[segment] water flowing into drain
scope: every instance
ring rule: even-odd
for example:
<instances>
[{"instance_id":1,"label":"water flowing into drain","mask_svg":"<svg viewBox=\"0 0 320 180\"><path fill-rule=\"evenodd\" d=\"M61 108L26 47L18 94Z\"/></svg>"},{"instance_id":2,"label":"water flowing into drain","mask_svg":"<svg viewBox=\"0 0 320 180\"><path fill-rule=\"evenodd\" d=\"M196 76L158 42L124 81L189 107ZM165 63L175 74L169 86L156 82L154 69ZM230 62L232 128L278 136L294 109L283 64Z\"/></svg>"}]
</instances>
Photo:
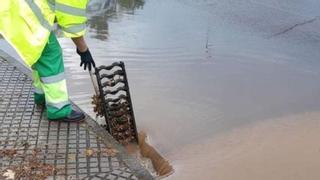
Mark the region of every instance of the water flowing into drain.
<instances>
[{"instance_id":1,"label":"water flowing into drain","mask_svg":"<svg viewBox=\"0 0 320 180\"><path fill-rule=\"evenodd\" d=\"M150 159L152 163L152 165L157 174L160 178L169 176L170 175L174 172L173 168L165 158L160 155L160 154L155 148L148 144L146 139L147 137L146 133L142 132L140 132L138 136L139 138L139 144L140 152L142 156Z\"/></svg>"}]
</instances>

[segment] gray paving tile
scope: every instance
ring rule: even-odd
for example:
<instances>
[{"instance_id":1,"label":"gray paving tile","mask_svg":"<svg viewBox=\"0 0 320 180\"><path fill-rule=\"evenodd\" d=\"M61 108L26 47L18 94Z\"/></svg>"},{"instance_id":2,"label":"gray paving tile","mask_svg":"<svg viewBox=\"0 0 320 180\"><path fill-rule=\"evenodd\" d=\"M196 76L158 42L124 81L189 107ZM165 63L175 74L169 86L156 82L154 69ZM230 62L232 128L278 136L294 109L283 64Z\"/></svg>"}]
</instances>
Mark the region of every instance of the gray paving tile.
<instances>
[{"instance_id":1,"label":"gray paving tile","mask_svg":"<svg viewBox=\"0 0 320 180\"><path fill-rule=\"evenodd\" d=\"M60 170L53 176L48 179L138 179L126 164L118 157L102 157L95 155L92 157L87 157L85 151L90 148L97 152L103 148L107 148L106 144L97 140L97 134L91 130L86 122L82 124L72 124L56 122L50 122L46 119L44 110L35 106L33 99L33 90L31 84L31 79L5 60L0 57L0 146L0 150L11 149L18 149L16 157L10 158L0 156L0 171L25 162L26 158L34 153L34 149L38 149L40 153L37 157L40 161L53 166Z\"/></svg>"}]
</instances>

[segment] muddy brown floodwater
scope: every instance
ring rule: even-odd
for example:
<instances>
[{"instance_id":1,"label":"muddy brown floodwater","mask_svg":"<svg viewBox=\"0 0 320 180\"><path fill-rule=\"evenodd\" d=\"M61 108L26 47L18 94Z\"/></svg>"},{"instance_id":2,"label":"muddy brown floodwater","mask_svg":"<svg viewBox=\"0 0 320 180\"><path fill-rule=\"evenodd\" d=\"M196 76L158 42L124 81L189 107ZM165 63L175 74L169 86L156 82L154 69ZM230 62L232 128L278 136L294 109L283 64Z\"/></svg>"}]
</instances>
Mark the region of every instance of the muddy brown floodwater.
<instances>
[{"instance_id":1,"label":"muddy brown floodwater","mask_svg":"<svg viewBox=\"0 0 320 180\"><path fill-rule=\"evenodd\" d=\"M318 140L320 137L320 113L306 113L276 118L243 126L221 134L211 139L201 140L186 146L174 152L171 158L176 160L176 173L167 179L199 179L200 176L206 179L231 180L237 179L238 180L257 180L282 180L286 179L295 180L315 180L320 178L319 168L320 166L320 143Z\"/></svg>"},{"instance_id":2,"label":"muddy brown floodwater","mask_svg":"<svg viewBox=\"0 0 320 180\"><path fill-rule=\"evenodd\" d=\"M167 178L170 179L267 180L299 179L318 180L320 176L320 146L319 142L320 126L320 32L320 1L314 0L176 0L92 0L88 12L89 16L87 40L97 65L108 64L120 60L125 61L138 129L147 132L150 142L173 166L175 173ZM70 39L59 39L63 48L71 98L84 109L93 115L90 97L94 93L88 73L79 68L79 58ZM5 43L0 42L1 48L6 48Z\"/></svg>"}]
</instances>

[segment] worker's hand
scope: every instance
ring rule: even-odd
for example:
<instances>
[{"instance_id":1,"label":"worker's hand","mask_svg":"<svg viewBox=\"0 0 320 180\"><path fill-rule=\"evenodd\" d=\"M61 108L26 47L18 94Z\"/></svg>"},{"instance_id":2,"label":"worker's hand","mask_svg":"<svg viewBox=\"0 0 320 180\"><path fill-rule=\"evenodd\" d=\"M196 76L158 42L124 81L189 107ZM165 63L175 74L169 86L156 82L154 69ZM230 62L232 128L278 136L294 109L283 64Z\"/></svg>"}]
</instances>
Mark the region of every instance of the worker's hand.
<instances>
[{"instance_id":1,"label":"worker's hand","mask_svg":"<svg viewBox=\"0 0 320 180\"><path fill-rule=\"evenodd\" d=\"M81 68L83 64L84 66L84 70L86 70L87 66L90 72L91 70L91 66L95 67L95 63L93 59L89 50L90 49L85 50L87 51L81 52L77 49L77 53L80 55L81 59L80 67L81 65Z\"/></svg>"}]
</instances>

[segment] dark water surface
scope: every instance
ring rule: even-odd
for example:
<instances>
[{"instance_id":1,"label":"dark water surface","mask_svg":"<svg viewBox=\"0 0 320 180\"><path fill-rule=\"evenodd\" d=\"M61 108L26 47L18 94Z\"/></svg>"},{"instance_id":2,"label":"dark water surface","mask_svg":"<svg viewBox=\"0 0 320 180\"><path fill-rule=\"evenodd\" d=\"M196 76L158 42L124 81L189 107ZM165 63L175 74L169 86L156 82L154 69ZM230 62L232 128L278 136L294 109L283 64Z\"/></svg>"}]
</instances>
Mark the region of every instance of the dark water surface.
<instances>
[{"instance_id":1,"label":"dark water surface","mask_svg":"<svg viewBox=\"0 0 320 180\"><path fill-rule=\"evenodd\" d=\"M207 172L211 172L210 159L205 158L216 149L207 148L190 163L188 159L193 153L183 156L183 149L192 147L208 141L218 135L246 125L271 119L320 110L320 32L320 1L314 0L226 0L222 1L211 0L92 0L89 12L90 16L87 40L92 53L98 65L109 64L120 59L126 64L136 117L139 130L145 130L150 137L151 142L176 168L176 173L171 179L181 179L183 174L193 173L193 169L201 169ZM64 52L71 98L91 114L90 98L93 92L88 74L79 68L79 59L74 47L69 39L60 39ZM213 175L205 172L202 178L211 179Z\"/></svg>"}]
</instances>

